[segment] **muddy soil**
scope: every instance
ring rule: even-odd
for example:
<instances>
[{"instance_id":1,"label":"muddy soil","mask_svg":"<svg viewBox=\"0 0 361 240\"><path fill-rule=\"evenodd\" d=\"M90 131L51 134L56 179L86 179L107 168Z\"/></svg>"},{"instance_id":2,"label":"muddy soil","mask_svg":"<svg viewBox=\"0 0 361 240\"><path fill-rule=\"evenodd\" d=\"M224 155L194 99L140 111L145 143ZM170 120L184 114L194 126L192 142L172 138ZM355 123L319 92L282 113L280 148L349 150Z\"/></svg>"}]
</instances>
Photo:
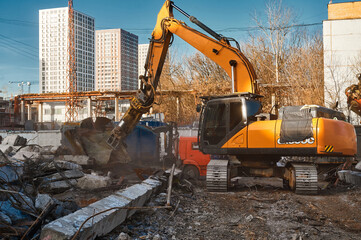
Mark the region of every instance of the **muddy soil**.
<instances>
[{"instance_id":1,"label":"muddy soil","mask_svg":"<svg viewBox=\"0 0 361 240\"><path fill-rule=\"evenodd\" d=\"M205 190L204 181L192 186L176 184L172 196L173 210L157 209L138 212L131 218L117 228L110 234L100 239L116 239L121 232L127 233L133 239L248 239L361 239L361 188L340 184L336 187L328 188L320 191L319 195L315 196L297 195L282 188L282 181L278 179L267 179L243 178L238 181L243 183L228 193L210 193ZM161 193L151 199L147 206L155 206L166 205L166 193Z\"/></svg>"}]
</instances>

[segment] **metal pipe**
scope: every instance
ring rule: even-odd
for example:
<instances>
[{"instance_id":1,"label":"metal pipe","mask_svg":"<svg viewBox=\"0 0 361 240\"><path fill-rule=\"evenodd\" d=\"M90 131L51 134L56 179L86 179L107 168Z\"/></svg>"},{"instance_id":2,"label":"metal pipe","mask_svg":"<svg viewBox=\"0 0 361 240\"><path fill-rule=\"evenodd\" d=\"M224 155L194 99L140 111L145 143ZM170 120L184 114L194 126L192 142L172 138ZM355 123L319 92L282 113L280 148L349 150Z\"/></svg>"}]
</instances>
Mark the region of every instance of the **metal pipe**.
<instances>
[{"instance_id":1,"label":"metal pipe","mask_svg":"<svg viewBox=\"0 0 361 240\"><path fill-rule=\"evenodd\" d=\"M171 1L171 6L177 10L182 14L188 18L191 16L188 14L180 8L177 6L172 2Z\"/></svg>"},{"instance_id":2,"label":"metal pipe","mask_svg":"<svg viewBox=\"0 0 361 240\"><path fill-rule=\"evenodd\" d=\"M236 92L235 91L234 86L235 88L234 83L235 79L234 74L234 66L231 66L231 70L232 80L232 93Z\"/></svg>"},{"instance_id":3,"label":"metal pipe","mask_svg":"<svg viewBox=\"0 0 361 240\"><path fill-rule=\"evenodd\" d=\"M182 14L188 18L189 18L190 21L198 26L215 38L219 41L222 39L222 36L217 33L208 27L200 21L195 17L190 15L181 9L172 2L171 1L171 6L177 10Z\"/></svg>"},{"instance_id":4,"label":"metal pipe","mask_svg":"<svg viewBox=\"0 0 361 240\"><path fill-rule=\"evenodd\" d=\"M235 68L237 64L237 61L235 60L230 60L229 63L231 66L231 70L232 86L232 93L236 92L235 91Z\"/></svg>"}]
</instances>

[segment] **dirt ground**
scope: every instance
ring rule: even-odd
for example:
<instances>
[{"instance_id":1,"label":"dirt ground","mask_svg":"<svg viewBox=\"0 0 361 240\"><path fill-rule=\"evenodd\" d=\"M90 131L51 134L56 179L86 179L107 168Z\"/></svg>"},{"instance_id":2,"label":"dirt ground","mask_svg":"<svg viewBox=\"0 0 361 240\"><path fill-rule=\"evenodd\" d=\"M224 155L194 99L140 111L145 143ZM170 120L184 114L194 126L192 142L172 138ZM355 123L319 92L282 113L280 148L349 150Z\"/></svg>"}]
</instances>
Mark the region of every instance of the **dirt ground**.
<instances>
[{"instance_id":1,"label":"dirt ground","mask_svg":"<svg viewBox=\"0 0 361 240\"><path fill-rule=\"evenodd\" d=\"M243 178L238 180L241 184L227 193L210 193L205 190L205 183L201 181L191 187L187 184L177 183L172 194L173 210L161 209L155 209L138 212L130 219L117 228L110 234L100 239L116 239L121 232L127 233L133 239L151 239L155 240L164 239L361 239L361 189L353 186L340 184L336 187L328 188L320 191L319 195L315 196L296 195L295 193L282 189L282 181L277 179ZM164 206L166 202L166 193L161 193L151 199L147 206Z\"/></svg>"}]
</instances>

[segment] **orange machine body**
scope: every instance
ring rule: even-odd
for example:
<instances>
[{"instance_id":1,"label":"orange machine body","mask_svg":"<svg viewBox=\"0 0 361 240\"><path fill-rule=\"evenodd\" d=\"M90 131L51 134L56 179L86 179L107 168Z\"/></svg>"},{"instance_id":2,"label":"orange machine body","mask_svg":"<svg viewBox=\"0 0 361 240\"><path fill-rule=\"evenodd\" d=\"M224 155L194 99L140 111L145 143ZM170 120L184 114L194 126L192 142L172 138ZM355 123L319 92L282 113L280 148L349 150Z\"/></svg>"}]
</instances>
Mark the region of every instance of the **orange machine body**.
<instances>
[{"instance_id":1,"label":"orange machine body","mask_svg":"<svg viewBox=\"0 0 361 240\"><path fill-rule=\"evenodd\" d=\"M199 149L197 138L198 137L180 137L179 140L179 156L182 161L183 166L191 165L195 166L198 170L199 172L199 176L204 177L206 176L207 170L207 166L210 160L210 155L208 154L203 154Z\"/></svg>"},{"instance_id":2,"label":"orange machine body","mask_svg":"<svg viewBox=\"0 0 361 240\"><path fill-rule=\"evenodd\" d=\"M242 149L247 149L249 154L263 154L296 155L304 155L313 156L317 155L330 156L354 156L357 152L356 136L354 127L350 124L344 121L322 118L313 118L312 122L313 130L313 137L304 140L299 142L291 142L281 143L280 140L281 120L259 121L251 123L232 136L222 147L224 149L228 149L232 152L237 153L231 149L238 149L242 151Z\"/></svg>"}]
</instances>

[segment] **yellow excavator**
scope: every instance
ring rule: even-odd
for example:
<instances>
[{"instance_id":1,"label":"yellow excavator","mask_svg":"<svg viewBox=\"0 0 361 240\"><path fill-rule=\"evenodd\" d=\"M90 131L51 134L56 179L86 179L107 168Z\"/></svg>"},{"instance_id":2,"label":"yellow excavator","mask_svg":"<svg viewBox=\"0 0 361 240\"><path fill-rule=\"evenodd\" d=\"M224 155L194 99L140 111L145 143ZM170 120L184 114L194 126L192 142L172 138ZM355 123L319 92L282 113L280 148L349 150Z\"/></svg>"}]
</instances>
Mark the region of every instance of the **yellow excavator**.
<instances>
[{"instance_id":1,"label":"yellow excavator","mask_svg":"<svg viewBox=\"0 0 361 240\"><path fill-rule=\"evenodd\" d=\"M356 153L356 137L354 127L345 121L345 117L342 113L326 108L313 105L284 107L280 109L278 119L274 115L267 113L262 113L259 91L256 81L256 74L250 62L241 52L238 43L234 39L225 37L215 32L194 17L188 14L177 6L171 1L167 0L159 12L156 25L152 33L144 74L140 76L141 86L136 97L130 100L130 106L117 127L113 131L107 142L114 149L124 149L123 140L132 130L141 118L152 106L167 52L175 34L222 67L230 77L232 82L232 93L224 96L208 96L202 97L203 105L197 108L200 112L200 122L198 138L200 150L205 153L213 155L207 167L207 189L211 191L227 191L232 177L245 175L250 176L279 177L283 179L285 186L301 194L316 194L318 190L318 174L327 172L336 166L347 161L352 161ZM174 18L173 13L174 8L207 33L201 33L188 26L183 22Z\"/></svg>"}]
</instances>

